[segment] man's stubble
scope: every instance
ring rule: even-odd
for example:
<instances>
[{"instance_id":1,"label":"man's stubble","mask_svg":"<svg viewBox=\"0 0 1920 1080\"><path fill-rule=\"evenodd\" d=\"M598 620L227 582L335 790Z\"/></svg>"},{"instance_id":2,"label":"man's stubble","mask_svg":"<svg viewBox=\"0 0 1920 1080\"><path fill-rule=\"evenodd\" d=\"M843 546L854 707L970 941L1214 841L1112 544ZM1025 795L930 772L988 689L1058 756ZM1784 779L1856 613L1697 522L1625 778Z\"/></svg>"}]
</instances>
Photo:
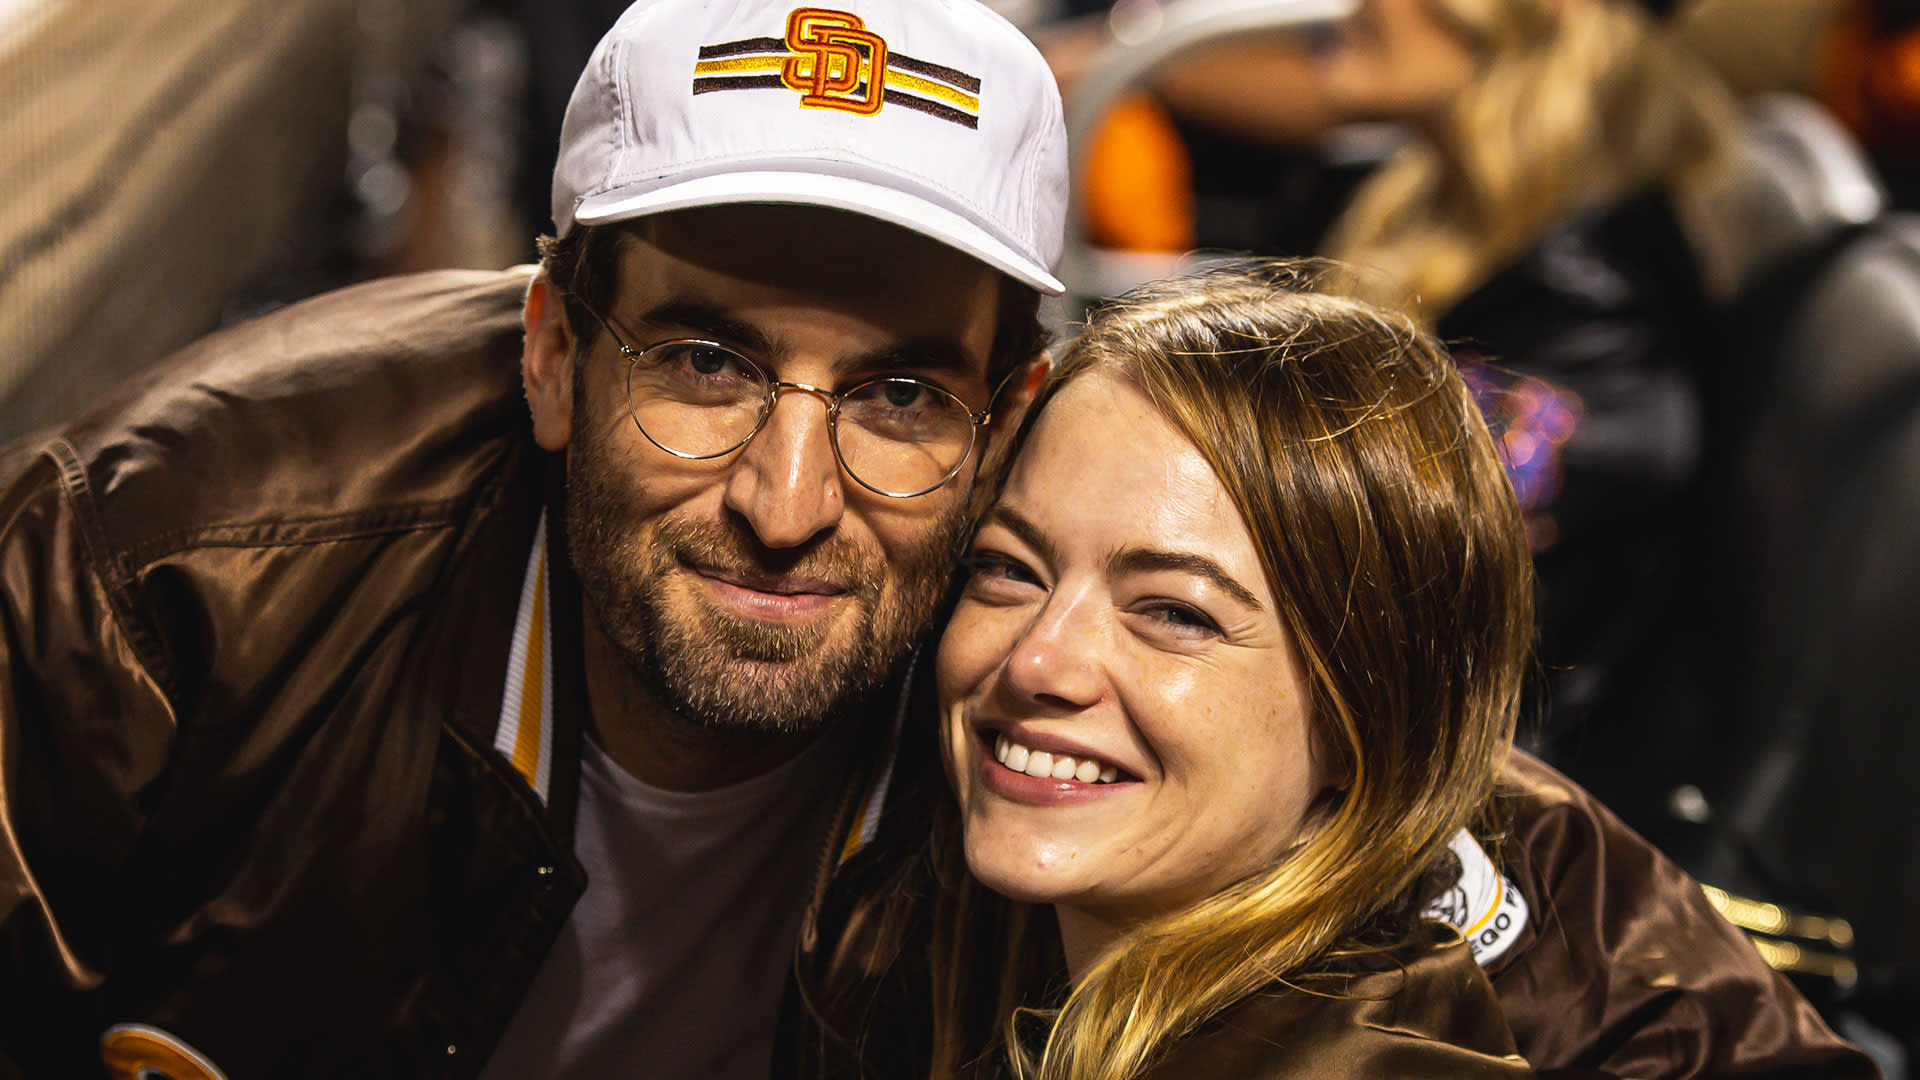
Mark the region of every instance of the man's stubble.
<instances>
[{"instance_id":1,"label":"man's stubble","mask_svg":"<svg viewBox=\"0 0 1920 1080\"><path fill-rule=\"evenodd\" d=\"M566 507L568 541L588 610L639 683L682 718L714 728L802 734L857 708L899 667L934 617L956 560L965 525L964 500L959 500L888 568L883 554L860 547L836 529L795 549L769 549L759 542L745 520L730 512L718 522L662 515L643 531L634 473L582 406L584 387L575 379L574 442L569 449ZM794 626L751 620L716 608L687 588L688 565L825 579L847 588L840 603L853 609L840 617Z\"/></svg>"}]
</instances>

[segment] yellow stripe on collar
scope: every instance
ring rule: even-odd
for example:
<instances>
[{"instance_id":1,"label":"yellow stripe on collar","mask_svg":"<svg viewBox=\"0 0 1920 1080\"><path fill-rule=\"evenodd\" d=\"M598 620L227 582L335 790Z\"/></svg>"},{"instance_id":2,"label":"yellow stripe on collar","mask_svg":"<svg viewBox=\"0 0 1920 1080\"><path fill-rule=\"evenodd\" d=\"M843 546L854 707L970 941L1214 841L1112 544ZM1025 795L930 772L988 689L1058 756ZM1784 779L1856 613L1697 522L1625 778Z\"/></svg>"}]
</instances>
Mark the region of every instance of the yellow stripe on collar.
<instances>
[{"instance_id":1,"label":"yellow stripe on collar","mask_svg":"<svg viewBox=\"0 0 1920 1080\"><path fill-rule=\"evenodd\" d=\"M551 774L553 675L548 588L548 553L546 521L544 510L537 526L524 577L511 648L495 747L514 767L544 804L547 800Z\"/></svg>"}]
</instances>

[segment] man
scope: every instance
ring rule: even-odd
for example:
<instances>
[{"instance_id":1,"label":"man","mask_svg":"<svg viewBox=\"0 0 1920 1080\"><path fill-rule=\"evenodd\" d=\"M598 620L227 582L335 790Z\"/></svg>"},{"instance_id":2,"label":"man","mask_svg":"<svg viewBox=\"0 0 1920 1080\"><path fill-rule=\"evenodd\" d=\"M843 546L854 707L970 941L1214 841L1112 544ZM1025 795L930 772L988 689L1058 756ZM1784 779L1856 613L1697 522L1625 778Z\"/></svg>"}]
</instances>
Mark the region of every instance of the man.
<instances>
[{"instance_id":1,"label":"man","mask_svg":"<svg viewBox=\"0 0 1920 1080\"><path fill-rule=\"evenodd\" d=\"M861 0L850 10L646 0L598 48L570 105L555 182L555 231L538 274L435 274L347 289L207 340L62 429L0 455L0 1075L137 1077L758 1076L768 1071L776 1025L802 1016L787 983L792 958L831 955L837 915L866 884L862 851L881 828L911 827L914 798L934 798L925 769L892 769L900 670L942 593L978 463L1039 348L1035 297L1052 290L1066 193L1062 123L1046 65L1012 29L966 1ZM1672 1041L1660 1018L1705 1016L1685 988L1609 990L1610 964L1628 964L1600 928L1682 925L1727 982L1765 1007L1731 1006L1727 1042L1782 1015L1738 1053L1830 1062L1846 1055L1729 934L1662 888L1608 908L1593 837L1644 854L1593 809L1564 796L1525 820L1572 819L1518 854L1541 853L1528 924L1484 857L1459 905L1523 1022L1522 1049L1585 1065ZM1575 1000L1604 1012L1560 1026Z\"/></svg>"},{"instance_id":2,"label":"man","mask_svg":"<svg viewBox=\"0 0 1920 1080\"><path fill-rule=\"evenodd\" d=\"M6 588L4 934L0 976L0 1048L25 1075L204 1076L479 1075L625 1075L764 1077L803 908L827 859L828 824L893 717L885 690L942 597L1001 383L1039 356L1038 293L1056 292L1066 165L1059 101L1039 53L980 5L874 0L851 10L675 1L635 5L597 49L570 106L555 185L556 238L538 275L446 275L352 289L214 339L53 438L32 440L6 460L7 549L22 574Z\"/></svg>"}]
</instances>

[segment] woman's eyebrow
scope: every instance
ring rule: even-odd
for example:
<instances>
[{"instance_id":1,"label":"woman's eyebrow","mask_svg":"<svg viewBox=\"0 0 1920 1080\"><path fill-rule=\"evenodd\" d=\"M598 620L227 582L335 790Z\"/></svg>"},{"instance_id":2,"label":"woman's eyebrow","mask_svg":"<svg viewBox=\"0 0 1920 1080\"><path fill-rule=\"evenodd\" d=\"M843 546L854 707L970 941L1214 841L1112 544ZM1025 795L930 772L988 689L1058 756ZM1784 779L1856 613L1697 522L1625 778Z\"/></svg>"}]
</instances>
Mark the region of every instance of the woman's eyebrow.
<instances>
[{"instance_id":1,"label":"woman's eyebrow","mask_svg":"<svg viewBox=\"0 0 1920 1080\"><path fill-rule=\"evenodd\" d=\"M1057 566L1060 561L1058 550L1047 535L1033 522L1018 511L1002 503L995 503L983 517L981 525L996 524L1010 531L1020 540L1038 553L1045 562Z\"/></svg>"},{"instance_id":2,"label":"woman's eyebrow","mask_svg":"<svg viewBox=\"0 0 1920 1080\"><path fill-rule=\"evenodd\" d=\"M1115 554L1109 561L1109 572L1117 576L1129 573L1168 571L1180 572L1202 577L1246 606L1257 612L1264 612L1264 607L1254 594L1234 578L1214 560L1195 553L1132 547Z\"/></svg>"}]
</instances>

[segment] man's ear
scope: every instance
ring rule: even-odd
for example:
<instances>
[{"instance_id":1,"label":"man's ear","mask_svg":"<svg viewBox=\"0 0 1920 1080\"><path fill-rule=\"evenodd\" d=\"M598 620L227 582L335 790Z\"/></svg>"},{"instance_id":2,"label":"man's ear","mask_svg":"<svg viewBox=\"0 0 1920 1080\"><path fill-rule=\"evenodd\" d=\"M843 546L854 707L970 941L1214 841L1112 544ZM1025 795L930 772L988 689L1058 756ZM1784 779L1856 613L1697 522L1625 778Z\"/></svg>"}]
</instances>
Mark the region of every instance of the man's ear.
<instances>
[{"instance_id":1,"label":"man's ear","mask_svg":"<svg viewBox=\"0 0 1920 1080\"><path fill-rule=\"evenodd\" d=\"M1008 375L994 399L992 421L980 463L975 474L975 484L969 500L971 515L975 521L984 513L991 495L997 490L1000 478L1009 464L1007 458L1013 436L1051 367L1050 352L1043 351Z\"/></svg>"},{"instance_id":2,"label":"man's ear","mask_svg":"<svg viewBox=\"0 0 1920 1080\"><path fill-rule=\"evenodd\" d=\"M553 286L543 270L530 281L523 308L524 337L522 363L523 382L532 417L535 440L544 449L555 452L565 449L571 441L573 373L575 339L566 320L559 290Z\"/></svg>"},{"instance_id":3,"label":"man's ear","mask_svg":"<svg viewBox=\"0 0 1920 1080\"><path fill-rule=\"evenodd\" d=\"M1019 370L1014 379L1015 384L1009 392L1014 395L1013 403L1020 412L1024 412L1025 408L1032 400L1051 369L1051 350L1043 350Z\"/></svg>"},{"instance_id":4,"label":"man's ear","mask_svg":"<svg viewBox=\"0 0 1920 1080\"><path fill-rule=\"evenodd\" d=\"M1044 350L1016 369L1006 377L993 403L993 427L997 433L1009 433L1016 428L1051 368L1051 352Z\"/></svg>"}]
</instances>

